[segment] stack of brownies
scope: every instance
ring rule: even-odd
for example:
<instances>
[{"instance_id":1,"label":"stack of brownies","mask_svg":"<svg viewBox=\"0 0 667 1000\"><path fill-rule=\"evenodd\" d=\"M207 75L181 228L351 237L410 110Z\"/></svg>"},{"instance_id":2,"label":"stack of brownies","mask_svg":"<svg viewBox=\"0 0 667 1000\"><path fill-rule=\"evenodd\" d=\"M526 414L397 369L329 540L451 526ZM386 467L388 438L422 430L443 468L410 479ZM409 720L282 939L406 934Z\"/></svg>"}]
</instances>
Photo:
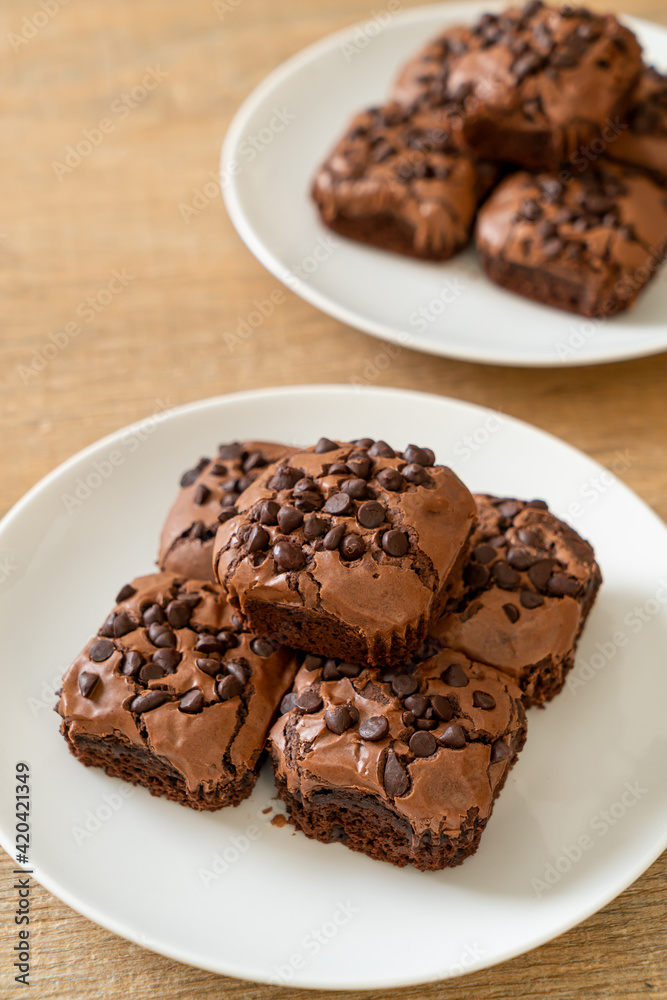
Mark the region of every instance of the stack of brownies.
<instances>
[{"instance_id":1,"label":"stack of brownies","mask_svg":"<svg viewBox=\"0 0 667 1000\"><path fill-rule=\"evenodd\" d=\"M82 761L199 810L237 804L251 793L267 746L280 794L296 827L322 842L339 842L378 859L429 870L459 864L476 850L494 803L526 738L525 707L542 704L560 692L602 577L589 544L548 511L546 504L472 494L449 468L438 464L431 449L410 445L401 453L384 442L365 438L345 443L324 438L308 449L253 442L227 444L183 474L180 492L163 528L157 572L122 587L113 612L66 673L57 709L70 750Z\"/></svg>"},{"instance_id":2,"label":"stack of brownies","mask_svg":"<svg viewBox=\"0 0 667 1000\"><path fill-rule=\"evenodd\" d=\"M667 253L667 78L644 64L636 37L612 15L599 15L581 7L553 8L532 0L523 7L483 16L472 26L450 28L420 51L399 73L389 104L359 113L315 177L313 195L324 223L339 234L389 250L429 260L446 260L463 249L473 236L485 273L501 286L545 304L600 318L626 310L655 274Z\"/></svg>"}]
</instances>

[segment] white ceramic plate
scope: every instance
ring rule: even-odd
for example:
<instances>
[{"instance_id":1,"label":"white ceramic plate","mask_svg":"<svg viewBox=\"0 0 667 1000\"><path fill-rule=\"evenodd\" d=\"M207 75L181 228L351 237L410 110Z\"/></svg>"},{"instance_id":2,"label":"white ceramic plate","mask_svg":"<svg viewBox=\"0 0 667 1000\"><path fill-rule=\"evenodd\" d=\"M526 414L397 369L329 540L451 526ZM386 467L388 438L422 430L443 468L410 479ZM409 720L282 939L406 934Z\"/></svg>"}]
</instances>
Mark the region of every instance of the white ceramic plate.
<instances>
[{"instance_id":1,"label":"white ceramic plate","mask_svg":"<svg viewBox=\"0 0 667 1000\"><path fill-rule=\"evenodd\" d=\"M667 268L663 269L628 314L597 322L531 302L490 283L485 277L472 248L446 263L426 263L379 250L331 234L320 222L309 194L314 172L356 111L385 101L398 68L425 41L449 24L474 20L480 12L498 6L484 2L439 4L388 15L388 5L365 23L330 36L300 52L269 75L244 102L230 126L222 151L221 184L229 216L245 243L265 267L307 301L345 323L386 340L434 354L500 365L549 366L593 364L658 353L667 349ZM667 29L647 22L626 18L643 43L648 60L667 69Z\"/></svg>"},{"instance_id":2,"label":"white ceramic plate","mask_svg":"<svg viewBox=\"0 0 667 1000\"><path fill-rule=\"evenodd\" d=\"M382 988L437 979L496 964L556 936L600 908L639 876L667 845L667 673L663 665L667 638L667 530L636 496L587 457L543 432L485 409L435 396L385 389L313 386L246 393L189 405L106 438L73 457L29 492L0 525L0 649L3 677L0 710L0 754L5 792L0 796L0 842L14 856L13 762L29 762L33 804L31 865L43 886L92 920L152 950L205 969L246 979L320 988ZM251 798L236 809L201 814L134 789L80 764L66 751L52 707L61 674L107 614L119 585L152 567L160 528L181 471L224 439L268 437L300 444L324 434L337 437L381 436L402 446L412 441L431 445L476 490L545 498L595 544L606 581L584 636L573 677L578 680L545 711L530 711L528 742L500 798L476 855L459 868L432 874L391 867L334 845L322 845L269 822L273 788L265 772Z\"/></svg>"}]
</instances>

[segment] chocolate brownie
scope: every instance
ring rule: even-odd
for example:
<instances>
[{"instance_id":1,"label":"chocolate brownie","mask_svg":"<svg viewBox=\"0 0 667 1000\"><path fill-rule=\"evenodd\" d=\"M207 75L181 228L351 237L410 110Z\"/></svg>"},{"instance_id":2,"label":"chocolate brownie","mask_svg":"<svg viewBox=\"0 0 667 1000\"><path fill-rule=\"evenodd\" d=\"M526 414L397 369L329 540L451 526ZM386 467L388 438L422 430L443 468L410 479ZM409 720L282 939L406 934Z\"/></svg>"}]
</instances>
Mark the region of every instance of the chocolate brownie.
<instances>
[{"instance_id":1,"label":"chocolate brownie","mask_svg":"<svg viewBox=\"0 0 667 1000\"><path fill-rule=\"evenodd\" d=\"M364 111L355 117L346 133L317 173L313 187L313 196L325 224L339 234L392 251L424 259L446 260L466 246L469 241L477 205L496 179L497 169L489 164L477 163L456 148L457 118L446 114L411 112L394 105Z\"/></svg>"},{"instance_id":2,"label":"chocolate brownie","mask_svg":"<svg viewBox=\"0 0 667 1000\"><path fill-rule=\"evenodd\" d=\"M432 635L446 645L506 673L522 688L525 707L545 704L561 690L574 661L576 645L601 583L601 575L592 547L569 526L550 513L544 501L523 502L515 499L476 495L479 523L471 544L472 552L463 574L467 592L460 601L452 600L439 622L432 627Z\"/></svg>"},{"instance_id":3,"label":"chocolate brownie","mask_svg":"<svg viewBox=\"0 0 667 1000\"><path fill-rule=\"evenodd\" d=\"M249 441L219 445L217 458L201 458L198 464L184 473L180 481L181 489L168 515L162 531L158 559L159 569L181 574L192 579L215 581L212 568L213 541L219 524L234 514L236 501L243 490L252 483L262 468L290 453L293 449L281 444Z\"/></svg>"},{"instance_id":4,"label":"chocolate brownie","mask_svg":"<svg viewBox=\"0 0 667 1000\"><path fill-rule=\"evenodd\" d=\"M659 268L667 251L667 189L654 182L647 174L630 167L601 161L564 186L555 175L519 172L503 180L479 213L476 231L477 248L488 276L501 286L542 303L589 316L608 317L629 308Z\"/></svg>"},{"instance_id":5,"label":"chocolate brownie","mask_svg":"<svg viewBox=\"0 0 667 1000\"><path fill-rule=\"evenodd\" d=\"M628 128L620 132L614 142L609 144L607 152L610 157L633 164L651 171L663 180L667 181L667 75L660 74L655 68L646 68L637 87L633 103L627 118Z\"/></svg>"},{"instance_id":6,"label":"chocolate brownie","mask_svg":"<svg viewBox=\"0 0 667 1000\"><path fill-rule=\"evenodd\" d=\"M522 8L512 7L499 14L485 13L472 28L448 30L425 49L401 71L393 96L403 102L421 101L431 106L442 106L454 101L463 105L462 131L466 144L481 158L510 162L531 169L553 169L577 155L577 151L597 138L626 112L642 68L641 49L633 33L619 24L613 14L597 15L582 7L549 8L537 0L531 0Z\"/></svg>"},{"instance_id":7,"label":"chocolate brownie","mask_svg":"<svg viewBox=\"0 0 667 1000\"><path fill-rule=\"evenodd\" d=\"M72 752L83 764L102 767L106 772L198 810L214 810L227 805L238 805L253 789L266 738L280 701L294 679L298 663L290 651L243 631L215 585L162 573L139 578L121 589L114 610L66 673L57 710L63 719L61 730Z\"/></svg>"},{"instance_id":8,"label":"chocolate brownie","mask_svg":"<svg viewBox=\"0 0 667 1000\"><path fill-rule=\"evenodd\" d=\"M293 691L282 700L283 715L271 730L269 745L279 795L286 803L292 822L308 836L326 843L340 842L371 857L401 866L410 863L423 871L458 865L475 852L499 792L525 740L526 725L520 690L509 677L450 650L443 650L428 659L384 673L343 662L308 656L297 676Z\"/></svg>"},{"instance_id":9,"label":"chocolate brownie","mask_svg":"<svg viewBox=\"0 0 667 1000\"><path fill-rule=\"evenodd\" d=\"M448 590L459 578L467 543L476 520L476 506L471 494L450 469L436 464L432 450L411 445L399 453L382 441L365 438L347 444L323 438L317 444L265 469L237 501L238 515L220 526L215 544L214 568L231 605L240 611L253 631L295 648L380 666L404 661L425 639L428 623L444 605Z\"/></svg>"}]
</instances>

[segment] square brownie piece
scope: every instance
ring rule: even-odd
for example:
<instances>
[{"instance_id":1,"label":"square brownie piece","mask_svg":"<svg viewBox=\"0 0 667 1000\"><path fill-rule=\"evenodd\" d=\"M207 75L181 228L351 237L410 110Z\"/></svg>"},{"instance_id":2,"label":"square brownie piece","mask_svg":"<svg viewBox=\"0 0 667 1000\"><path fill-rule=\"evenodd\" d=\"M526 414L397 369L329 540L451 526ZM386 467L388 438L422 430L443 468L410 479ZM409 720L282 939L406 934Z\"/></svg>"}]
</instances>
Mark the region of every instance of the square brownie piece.
<instances>
[{"instance_id":1,"label":"square brownie piece","mask_svg":"<svg viewBox=\"0 0 667 1000\"><path fill-rule=\"evenodd\" d=\"M478 163L457 148L458 121L454 114L411 112L395 105L367 110L355 117L346 133L317 173L313 187L313 196L325 224L338 234L391 251L429 260L446 260L468 245L478 204L496 179L497 169L489 164Z\"/></svg>"},{"instance_id":2,"label":"square brownie piece","mask_svg":"<svg viewBox=\"0 0 667 1000\"><path fill-rule=\"evenodd\" d=\"M667 190L638 169L601 161L565 185L554 175L519 172L504 179L479 212L476 231L476 244L485 272L498 285L536 301L590 317L607 318L629 308L657 272L667 252Z\"/></svg>"},{"instance_id":3,"label":"square brownie piece","mask_svg":"<svg viewBox=\"0 0 667 1000\"><path fill-rule=\"evenodd\" d=\"M653 68L646 68L637 87L632 105L627 116L627 126L608 147L607 153L611 158L623 161L648 170L667 183L667 75L662 74Z\"/></svg>"},{"instance_id":4,"label":"square brownie piece","mask_svg":"<svg viewBox=\"0 0 667 1000\"><path fill-rule=\"evenodd\" d=\"M162 573L139 578L122 588L112 613L65 674L57 710L62 718L61 731L72 753L85 765L102 767L108 774L145 787L154 795L161 795L198 810L215 810L227 805L237 805L252 792L266 738L280 701L294 679L298 664L292 652L243 630L215 585Z\"/></svg>"},{"instance_id":5,"label":"square brownie piece","mask_svg":"<svg viewBox=\"0 0 667 1000\"><path fill-rule=\"evenodd\" d=\"M522 689L525 706L542 705L559 693L573 664L577 643L603 579L591 545L549 511L544 501L526 501L476 494L479 523L471 544L471 556L463 572L467 592L460 601L452 600L438 623L432 627L432 635L446 646L505 672Z\"/></svg>"},{"instance_id":6,"label":"square brownie piece","mask_svg":"<svg viewBox=\"0 0 667 1000\"><path fill-rule=\"evenodd\" d=\"M213 542L220 523L234 514L236 501L243 490L252 483L262 468L288 454L293 450L286 445L274 443L247 441L220 444L216 458L201 458L197 465L183 473L180 482L180 491L167 517L162 531L157 563L160 569L194 579L215 582L212 565Z\"/></svg>"},{"instance_id":7,"label":"square brownie piece","mask_svg":"<svg viewBox=\"0 0 667 1000\"><path fill-rule=\"evenodd\" d=\"M269 746L278 792L287 806L291 821L309 837L326 843L341 842L351 849L402 867L410 863L422 871L457 866L476 851L495 801L525 741L526 725L520 690L510 678L448 649L424 660L383 673L344 662L307 656L291 691L282 701L283 714L271 730Z\"/></svg>"},{"instance_id":8,"label":"square brownie piece","mask_svg":"<svg viewBox=\"0 0 667 1000\"><path fill-rule=\"evenodd\" d=\"M347 443L321 438L316 446L294 453L287 461L269 466L237 500L238 515L220 526L215 544L214 567L224 593L256 634L268 636L287 646L382 666L404 661L424 641L429 621L443 608L450 587L459 582L468 540L477 520L474 498L449 467L436 465L432 450L411 445L398 453L385 442L366 438Z\"/></svg>"},{"instance_id":9,"label":"square brownie piece","mask_svg":"<svg viewBox=\"0 0 667 1000\"><path fill-rule=\"evenodd\" d=\"M485 13L472 28L452 28L426 47L401 71L393 96L403 102L421 101L432 107L455 102L463 105L462 133L468 148L481 158L512 163L531 169L553 169L580 154L582 148L601 136L626 112L642 68L641 49L634 35L610 14L598 15L582 7L549 8L537 0L532 0L521 8L512 7L499 14Z\"/></svg>"}]
</instances>

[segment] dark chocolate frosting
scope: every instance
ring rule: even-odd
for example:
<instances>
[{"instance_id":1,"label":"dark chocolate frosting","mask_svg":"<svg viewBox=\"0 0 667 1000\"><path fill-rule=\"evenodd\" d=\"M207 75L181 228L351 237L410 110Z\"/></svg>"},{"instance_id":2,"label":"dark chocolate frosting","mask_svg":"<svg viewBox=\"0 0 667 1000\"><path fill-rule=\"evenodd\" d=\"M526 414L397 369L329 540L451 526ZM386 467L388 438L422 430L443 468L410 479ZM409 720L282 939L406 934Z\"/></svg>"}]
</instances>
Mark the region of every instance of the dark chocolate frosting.
<instances>
[{"instance_id":1,"label":"dark chocolate frosting","mask_svg":"<svg viewBox=\"0 0 667 1000\"><path fill-rule=\"evenodd\" d=\"M220 526L215 544L214 564L218 578L232 605L243 612L253 600L313 610L341 621L364 638L369 648L380 638L390 647L392 635L404 637L412 624L430 619L444 600L448 577L460 558L477 517L472 495L449 468L437 465L432 451L412 446L396 453L387 443L364 439L349 444L322 439L317 446L293 454L287 462L270 465L238 499L239 514Z\"/></svg>"},{"instance_id":2,"label":"dark chocolate frosting","mask_svg":"<svg viewBox=\"0 0 667 1000\"><path fill-rule=\"evenodd\" d=\"M108 737L146 749L169 764L184 777L188 791L207 793L254 772L278 704L294 678L298 664L292 652L240 629L237 619L214 584L160 573L136 579L120 592L115 609L65 674L57 710L63 719L63 732L71 743L81 736Z\"/></svg>"}]
</instances>

